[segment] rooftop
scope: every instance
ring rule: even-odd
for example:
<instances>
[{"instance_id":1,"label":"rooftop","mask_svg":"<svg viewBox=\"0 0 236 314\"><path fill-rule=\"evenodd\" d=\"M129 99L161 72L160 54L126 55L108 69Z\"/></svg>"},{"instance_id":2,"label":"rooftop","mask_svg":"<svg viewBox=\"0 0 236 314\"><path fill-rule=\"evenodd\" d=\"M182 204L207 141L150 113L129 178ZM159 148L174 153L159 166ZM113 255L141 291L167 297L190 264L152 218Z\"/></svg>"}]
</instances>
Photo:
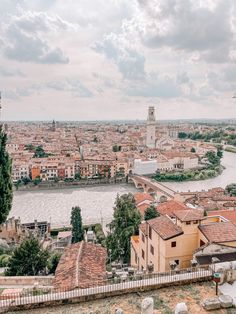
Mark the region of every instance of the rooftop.
<instances>
[{"instance_id":1,"label":"rooftop","mask_svg":"<svg viewBox=\"0 0 236 314\"><path fill-rule=\"evenodd\" d=\"M64 253L61 258L57 267L55 275L54 284L55 288L66 289L82 288L86 288L92 286L96 281L98 285L100 282L104 282L106 275L106 258L107 256L106 249L100 246L82 241L82 242L73 244L65 249Z\"/></svg>"},{"instance_id":2,"label":"rooftop","mask_svg":"<svg viewBox=\"0 0 236 314\"><path fill-rule=\"evenodd\" d=\"M157 211L162 215L167 215L173 218L175 211L180 210L185 210L189 208L184 204L180 202L173 200L169 200L171 201L164 202L157 206Z\"/></svg>"},{"instance_id":3,"label":"rooftop","mask_svg":"<svg viewBox=\"0 0 236 314\"><path fill-rule=\"evenodd\" d=\"M167 240L173 237L179 236L179 235L183 234L183 232L181 228L175 224L168 218L165 216L161 216L153 219L148 220L147 222L155 232L159 234L159 235L163 240Z\"/></svg>"},{"instance_id":4,"label":"rooftop","mask_svg":"<svg viewBox=\"0 0 236 314\"><path fill-rule=\"evenodd\" d=\"M204 215L203 212L197 209L190 209L186 210L180 210L175 212L175 214L176 218L183 222L190 221L194 221L203 219Z\"/></svg>"},{"instance_id":5,"label":"rooftop","mask_svg":"<svg viewBox=\"0 0 236 314\"><path fill-rule=\"evenodd\" d=\"M236 241L236 226L231 222L223 222L219 223L215 223L200 225L199 228L200 230L207 239L210 242L221 243L225 242Z\"/></svg>"},{"instance_id":6,"label":"rooftop","mask_svg":"<svg viewBox=\"0 0 236 314\"><path fill-rule=\"evenodd\" d=\"M207 215L210 216L220 216L228 220L229 221L230 221L234 224L236 224L236 211L234 210L218 210L214 211L208 211Z\"/></svg>"}]
</instances>

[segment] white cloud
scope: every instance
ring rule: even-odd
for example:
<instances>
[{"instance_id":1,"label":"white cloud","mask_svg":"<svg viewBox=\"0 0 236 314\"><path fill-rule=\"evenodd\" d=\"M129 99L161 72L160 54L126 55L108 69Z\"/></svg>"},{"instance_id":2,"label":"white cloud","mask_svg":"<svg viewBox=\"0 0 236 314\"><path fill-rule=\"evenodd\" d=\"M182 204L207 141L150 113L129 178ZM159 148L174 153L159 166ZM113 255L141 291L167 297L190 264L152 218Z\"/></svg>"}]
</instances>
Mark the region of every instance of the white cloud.
<instances>
[{"instance_id":1,"label":"white cloud","mask_svg":"<svg viewBox=\"0 0 236 314\"><path fill-rule=\"evenodd\" d=\"M59 31L76 30L77 26L63 20L55 14L51 16L43 12L32 12L28 11L19 16L12 15L8 24L3 24L4 34L4 44L2 48L4 55L10 59L27 62L46 63L68 63L69 59L59 47L52 47L48 40L44 39L51 33L58 33Z\"/></svg>"}]
</instances>

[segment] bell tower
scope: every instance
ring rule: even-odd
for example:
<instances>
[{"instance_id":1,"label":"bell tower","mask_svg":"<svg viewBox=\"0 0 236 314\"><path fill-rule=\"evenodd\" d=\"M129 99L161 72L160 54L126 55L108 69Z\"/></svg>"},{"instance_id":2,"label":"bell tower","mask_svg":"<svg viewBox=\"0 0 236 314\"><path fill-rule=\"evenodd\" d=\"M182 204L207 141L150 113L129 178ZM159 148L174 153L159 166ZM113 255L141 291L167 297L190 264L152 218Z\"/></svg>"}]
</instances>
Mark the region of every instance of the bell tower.
<instances>
[{"instance_id":1,"label":"bell tower","mask_svg":"<svg viewBox=\"0 0 236 314\"><path fill-rule=\"evenodd\" d=\"M149 148L155 148L156 134L156 127L155 112L155 108L152 106L151 105L148 109L148 113L146 129L146 146Z\"/></svg>"}]
</instances>

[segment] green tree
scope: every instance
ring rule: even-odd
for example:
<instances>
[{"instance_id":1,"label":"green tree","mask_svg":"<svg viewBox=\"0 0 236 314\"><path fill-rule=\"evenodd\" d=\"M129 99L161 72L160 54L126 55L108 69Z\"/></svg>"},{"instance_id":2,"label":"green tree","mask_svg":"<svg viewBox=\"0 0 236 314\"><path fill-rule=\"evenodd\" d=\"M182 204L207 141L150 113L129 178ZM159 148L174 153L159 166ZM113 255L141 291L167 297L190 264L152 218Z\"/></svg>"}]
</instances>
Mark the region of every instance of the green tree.
<instances>
[{"instance_id":1,"label":"green tree","mask_svg":"<svg viewBox=\"0 0 236 314\"><path fill-rule=\"evenodd\" d=\"M35 148L35 152L33 158L42 158L47 157L50 155L46 153L45 152L42 146L38 146Z\"/></svg>"},{"instance_id":2,"label":"green tree","mask_svg":"<svg viewBox=\"0 0 236 314\"><path fill-rule=\"evenodd\" d=\"M236 183L232 183L232 184L227 185L225 190L227 194L229 194L231 196L236 196Z\"/></svg>"},{"instance_id":3,"label":"green tree","mask_svg":"<svg viewBox=\"0 0 236 314\"><path fill-rule=\"evenodd\" d=\"M180 132L179 131L178 136L180 139L184 139L188 137L188 134L184 132Z\"/></svg>"},{"instance_id":4,"label":"green tree","mask_svg":"<svg viewBox=\"0 0 236 314\"><path fill-rule=\"evenodd\" d=\"M26 238L20 245L20 246L15 249L12 256L9 260L8 267L6 271L6 275L13 276L27 276L25 275L33 276L37 275L46 271L47 262L49 255L48 251L41 248L38 240L34 237L30 238Z\"/></svg>"},{"instance_id":5,"label":"green tree","mask_svg":"<svg viewBox=\"0 0 236 314\"><path fill-rule=\"evenodd\" d=\"M48 261L48 269L50 274L55 274L56 269L61 257L61 255L62 254L56 253L52 255L51 255Z\"/></svg>"},{"instance_id":6,"label":"green tree","mask_svg":"<svg viewBox=\"0 0 236 314\"><path fill-rule=\"evenodd\" d=\"M130 258L130 236L138 234L138 228L141 221L141 217L136 207L134 197L131 193L120 195L122 196L117 195L114 208L113 219L109 226L110 226L110 232L107 237L106 242L109 254L110 261L120 259L125 263L129 262Z\"/></svg>"},{"instance_id":7,"label":"green tree","mask_svg":"<svg viewBox=\"0 0 236 314\"><path fill-rule=\"evenodd\" d=\"M40 176L38 176L32 181L34 185L40 185L38 184L42 181L40 177Z\"/></svg>"},{"instance_id":8,"label":"green tree","mask_svg":"<svg viewBox=\"0 0 236 314\"><path fill-rule=\"evenodd\" d=\"M6 150L6 146L7 138L6 134L3 132L1 126L0 127L0 224L4 223L5 222L10 211L11 210L13 194L13 189L12 185L11 172L12 169L11 160Z\"/></svg>"},{"instance_id":9,"label":"green tree","mask_svg":"<svg viewBox=\"0 0 236 314\"><path fill-rule=\"evenodd\" d=\"M72 234L72 243L76 243L81 241L84 240L84 231L83 227L81 214L81 210L79 206L75 206L77 207L73 207L71 212L71 216Z\"/></svg>"},{"instance_id":10,"label":"green tree","mask_svg":"<svg viewBox=\"0 0 236 314\"><path fill-rule=\"evenodd\" d=\"M196 149L193 147L192 146L191 151L192 153L196 153Z\"/></svg>"},{"instance_id":11,"label":"green tree","mask_svg":"<svg viewBox=\"0 0 236 314\"><path fill-rule=\"evenodd\" d=\"M155 218L160 216L160 215L155 206L153 205L152 205L146 209L145 212L144 219L145 221L148 220Z\"/></svg>"}]
</instances>

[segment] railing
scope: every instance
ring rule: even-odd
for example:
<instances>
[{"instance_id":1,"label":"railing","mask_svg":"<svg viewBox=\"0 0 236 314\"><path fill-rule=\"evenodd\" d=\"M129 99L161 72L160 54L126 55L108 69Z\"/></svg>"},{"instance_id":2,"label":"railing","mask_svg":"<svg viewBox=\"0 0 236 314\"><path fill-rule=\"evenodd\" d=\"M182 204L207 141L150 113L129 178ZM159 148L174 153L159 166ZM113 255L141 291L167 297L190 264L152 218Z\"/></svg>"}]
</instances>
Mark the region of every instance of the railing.
<instances>
[{"instance_id":1,"label":"railing","mask_svg":"<svg viewBox=\"0 0 236 314\"><path fill-rule=\"evenodd\" d=\"M50 301L58 301L77 298L78 302L85 297L90 297L98 295L101 297L111 295L116 295L124 293L133 292L148 289L156 288L163 285L175 283L192 282L199 280L209 280L212 276L212 271L207 267L201 267L197 268L192 268L168 272L143 275L140 274L131 276L122 280L119 278L107 279L97 282L89 281L89 287L71 290L71 288L57 289L38 288L28 289L18 293L14 293L4 294L4 291L0 296L0 309L20 306L33 304L46 303Z\"/></svg>"}]
</instances>

